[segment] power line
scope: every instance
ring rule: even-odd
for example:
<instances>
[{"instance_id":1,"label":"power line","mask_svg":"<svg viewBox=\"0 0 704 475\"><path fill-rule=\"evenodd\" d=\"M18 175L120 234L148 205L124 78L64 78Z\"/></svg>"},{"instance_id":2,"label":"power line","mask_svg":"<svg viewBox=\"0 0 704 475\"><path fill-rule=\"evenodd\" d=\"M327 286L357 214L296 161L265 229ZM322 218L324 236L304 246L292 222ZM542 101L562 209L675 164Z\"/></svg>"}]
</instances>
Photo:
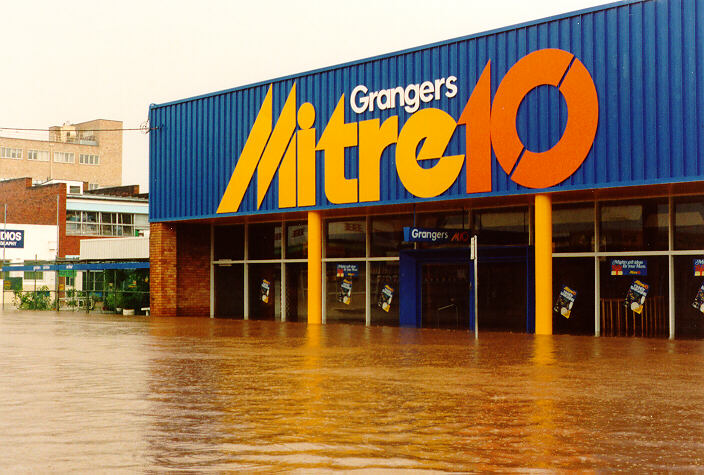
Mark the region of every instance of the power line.
<instances>
[{"instance_id":1,"label":"power line","mask_svg":"<svg viewBox=\"0 0 704 475\"><path fill-rule=\"evenodd\" d=\"M118 131L140 131L147 132L153 130L157 130L158 127L147 127L131 128L102 129L76 129L77 132L95 132ZM56 132L61 130L59 129L48 129L26 128L4 127L0 127L0 130L19 131L26 131L49 132Z\"/></svg>"}]
</instances>

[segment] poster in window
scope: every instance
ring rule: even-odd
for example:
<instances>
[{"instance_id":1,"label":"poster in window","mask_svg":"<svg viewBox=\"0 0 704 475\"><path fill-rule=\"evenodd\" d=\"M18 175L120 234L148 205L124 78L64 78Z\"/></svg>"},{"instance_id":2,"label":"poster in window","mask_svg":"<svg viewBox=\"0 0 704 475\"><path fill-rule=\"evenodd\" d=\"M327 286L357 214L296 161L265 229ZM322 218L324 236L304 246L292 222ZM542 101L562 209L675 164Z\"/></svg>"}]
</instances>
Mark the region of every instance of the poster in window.
<instances>
[{"instance_id":1,"label":"poster in window","mask_svg":"<svg viewBox=\"0 0 704 475\"><path fill-rule=\"evenodd\" d=\"M337 278L341 279L346 278L356 278L359 273L359 264L337 264Z\"/></svg>"},{"instance_id":2,"label":"poster in window","mask_svg":"<svg viewBox=\"0 0 704 475\"><path fill-rule=\"evenodd\" d=\"M693 260L694 274L695 277L704 277L704 259L697 258Z\"/></svg>"},{"instance_id":3,"label":"poster in window","mask_svg":"<svg viewBox=\"0 0 704 475\"><path fill-rule=\"evenodd\" d=\"M639 280L635 280L628 289L625 302L626 307L630 309L636 313L641 314L649 288L649 285Z\"/></svg>"},{"instance_id":4,"label":"poster in window","mask_svg":"<svg viewBox=\"0 0 704 475\"><path fill-rule=\"evenodd\" d=\"M634 275L647 276L647 260L643 259L611 259L611 276Z\"/></svg>"},{"instance_id":5,"label":"poster in window","mask_svg":"<svg viewBox=\"0 0 704 475\"><path fill-rule=\"evenodd\" d=\"M378 302L378 306L385 312L389 312L391 307L391 303L393 298L394 289L389 285L385 285L381 290L379 294Z\"/></svg>"},{"instance_id":6,"label":"poster in window","mask_svg":"<svg viewBox=\"0 0 704 475\"><path fill-rule=\"evenodd\" d=\"M352 281L348 279L344 279L339 282L338 295L338 301L346 305L350 305L351 301L352 285Z\"/></svg>"},{"instance_id":7,"label":"poster in window","mask_svg":"<svg viewBox=\"0 0 704 475\"><path fill-rule=\"evenodd\" d=\"M554 307L554 311L558 313L565 318L569 319L571 312L572 308L574 304L577 293L575 290L573 290L567 286L563 286Z\"/></svg>"},{"instance_id":8,"label":"poster in window","mask_svg":"<svg viewBox=\"0 0 704 475\"><path fill-rule=\"evenodd\" d=\"M268 304L270 300L270 283L267 279L263 279L261 283L261 289L260 287L261 295L261 301L266 304Z\"/></svg>"},{"instance_id":9,"label":"poster in window","mask_svg":"<svg viewBox=\"0 0 704 475\"><path fill-rule=\"evenodd\" d=\"M696 296L692 305L693 307L694 308L698 310L702 313L704 313L704 283L703 283L698 290Z\"/></svg>"}]
</instances>

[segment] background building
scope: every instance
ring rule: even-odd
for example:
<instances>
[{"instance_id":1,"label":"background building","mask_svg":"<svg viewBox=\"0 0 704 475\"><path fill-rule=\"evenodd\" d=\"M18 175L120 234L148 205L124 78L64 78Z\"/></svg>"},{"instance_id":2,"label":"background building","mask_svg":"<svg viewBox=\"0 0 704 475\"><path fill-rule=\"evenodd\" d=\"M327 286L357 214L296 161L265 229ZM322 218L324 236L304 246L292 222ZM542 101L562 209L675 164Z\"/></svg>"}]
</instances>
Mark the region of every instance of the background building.
<instances>
[{"instance_id":1,"label":"background building","mask_svg":"<svg viewBox=\"0 0 704 475\"><path fill-rule=\"evenodd\" d=\"M122 185L122 121L98 119L80 123L49 127L48 140L33 140L20 138L0 137L0 180L14 178L30 177L34 183L41 183L53 180L68 180L86 182L89 189Z\"/></svg>"},{"instance_id":2,"label":"background building","mask_svg":"<svg viewBox=\"0 0 704 475\"><path fill-rule=\"evenodd\" d=\"M83 291L81 295L90 296L94 303L94 310L104 310L113 311L120 307L136 313L149 313L149 237L122 237L81 241L80 262L72 267L77 271L76 289Z\"/></svg>"},{"instance_id":3,"label":"background building","mask_svg":"<svg viewBox=\"0 0 704 475\"><path fill-rule=\"evenodd\" d=\"M51 291L75 286L74 273L57 283L54 271L43 271L50 265L78 260L80 254L81 240L121 237L148 236L148 195L139 193L139 185L104 188L96 190L77 190L73 193L67 192L67 188L80 187L74 182L57 182L40 185L32 185L32 179L28 177L0 182L0 230L5 238L0 241L0 251L4 260L3 269L4 289L9 292L8 283L12 281L11 288L30 290L46 285ZM6 296L5 303L12 300ZM5 205L7 213L5 222Z\"/></svg>"}]
</instances>

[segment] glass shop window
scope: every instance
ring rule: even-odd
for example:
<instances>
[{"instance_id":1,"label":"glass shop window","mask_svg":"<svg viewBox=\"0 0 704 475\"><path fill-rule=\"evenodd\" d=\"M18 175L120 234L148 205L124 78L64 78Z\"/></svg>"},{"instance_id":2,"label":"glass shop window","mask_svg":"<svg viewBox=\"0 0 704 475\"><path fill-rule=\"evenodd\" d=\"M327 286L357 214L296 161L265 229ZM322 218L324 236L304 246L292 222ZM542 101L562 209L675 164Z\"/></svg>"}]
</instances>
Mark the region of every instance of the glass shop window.
<instances>
[{"instance_id":1,"label":"glass shop window","mask_svg":"<svg viewBox=\"0 0 704 475\"><path fill-rule=\"evenodd\" d=\"M306 222L292 222L286 224L286 259L307 259L308 255L308 226Z\"/></svg>"},{"instance_id":2,"label":"glass shop window","mask_svg":"<svg viewBox=\"0 0 704 475\"><path fill-rule=\"evenodd\" d=\"M645 250L649 251L662 250L668 250L668 203L666 199L658 199L656 200L643 200L637 201L604 203L600 204L600 250L617 252Z\"/></svg>"},{"instance_id":3,"label":"glass shop window","mask_svg":"<svg viewBox=\"0 0 704 475\"><path fill-rule=\"evenodd\" d=\"M601 336L668 337L669 333L669 316L668 311L669 287L668 256L629 256L627 257L600 257L600 304Z\"/></svg>"},{"instance_id":4,"label":"glass shop window","mask_svg":"<svg viewBox=\"0 0 704 475\"><path fill-rule=\"evenodd\" d=\"M365 275L365 262L344 262L331 262L326 264L326 323L354 323L365 324L365 306L366 302Z\"/></svg>"},{"instance_id":5,"label":"glass shop window","mask_svg":"<svg viewBox=\"0 0 704 475\"><path fill-rule=\"evenodd\" d=\"M286 321L291 322L306 322L308 311L307 307L308 299L308 274L307 263L289 263L285 264L286 294Z\"/></svg>"},{"instance_id":6,"label":"glass shop window","mask_svg":"<svg viewBox=\"0 0 704 475\"><path fill-rule=\"evenodd\" d=\"M271 259L277 259L281 258L282 237L282 228L281 223L258 223L254 224L250 224L248 237L249 249L248 259L254 260Z\"/></svg>"},{"instance_id":7,"label":"glass shop window","mask_svg":"<svg viewBox=\"0 0 704 475\"><path fill-rule=\"evenodd\" d=\"M697 198L677 199L674 204L675 221L674 236L674 250L704 249L704 197Z\"/></svg>"},{"instance_id":8,"label":"glass shop window","mask_svg":"<svg viewBox=\"0 0 704 475\"><path fill-rule=\"evenodd\" d=\"M248 273L249 277L249 318L255 320L281 320L281 264L250 264Z\"/></svg>"},{"instance_id":9,"label":"glass shop window","mask_svg":"<svg viewBox=\"0 0 704 475\"><path fill-rule=\"evenodd\" d=\"M233 318L242 319L244 315L244 264L228 264L226 265L216 265L214 269L215 316L225 318Z\"/></svg>"},{"instance_id":10,"label":"glass shop window","mask_svg":"<svg viewBox=\"0 0 704 475\"><path fill-rule=\"evenodd\" d=\"M594 306L594 276L595 262L593 257L578 258L570 257L553 258L553 334L590 335L594 335L595 331Z\"/></svg>"},{"instance_id":11,"label":"glass shop window","mask_svg":"<svg viewBox=\"0 0 704 475\"><path fill-rule=\"evenodd\" d=\"M554 206L552 215L553 223L553 252L594 252L594 204L571 204L569 205L558 205Z\"/></svg>"},{"instance_id":12,"label":"glass shop window","mask_svg":"<svg viewBox=\"0 0 704 475\"><path fill-rule=\"evenodd\" d=\"M694 338L699 339L704 338L704 255L674 256L675 298L675 338Z\"/></svg>"},{"instance_id":13,"label":"glass shop window","mask_svg":"<svg viewBox=\"0 0 704 475\"><path fill-rule=\"evenodd\" d=\"M409 249L413 247L412 243L404 243L403 228L412 226L412 215L389 215L385 216L376 216L371 218L371 257L398 257L400 249Z\"/></svg>"},{"instance_id":14,"label":"glass shop window","mask_svg":"<svg viewBox=\"0 0 704 475\"><path fill-rule=\"evenodd\" d=\"M366 253L366 243L365 218L360 219L334 220L326 221L326 252L325 256L328 258L351 257L365 257Z\"/></svg>"},{"instance_id":15,"label":"glass shop window","mask_svg":"<svg viewBox=\"0 0 704 475\"><path fill-rule=\"evenodd\" d=\"M512 209L486 210L478 210L473 213L472 232L478 236L478 241L479 245L529 245L529 213L527 208L514 208Z\"/></svg>"},{"instance_id":16,"label":"glass shop window","mask_svg":"<svg viewBox=\"0 0 704 475\"><path fill-rule=\"evenodd\" d=\"M228 226L218 226L214 227L214 260L242 260L244 257L244 225L232 225Z\"/></svg>"}]
</instances>

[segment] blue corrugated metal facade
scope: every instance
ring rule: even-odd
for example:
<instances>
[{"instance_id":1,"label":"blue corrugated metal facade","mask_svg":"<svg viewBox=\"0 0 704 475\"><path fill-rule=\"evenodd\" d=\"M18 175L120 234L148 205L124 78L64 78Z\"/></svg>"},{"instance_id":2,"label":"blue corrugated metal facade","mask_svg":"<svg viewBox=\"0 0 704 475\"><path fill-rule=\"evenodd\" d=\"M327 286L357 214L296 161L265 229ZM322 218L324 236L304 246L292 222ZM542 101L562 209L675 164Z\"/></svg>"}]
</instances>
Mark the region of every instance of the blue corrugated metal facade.
<instances>
[{"instance_id":1,"label":"blue corrugated metal facade","mask_svg":"<svg viewBox=\"0 0 704 475\"><path fill-rule=\"evenodd\" d=\"M371 92L456 75L458 92L454 98L443 97L420 107L436 107L458 119L487 62L491 60L491 97L510 68L521 58L539 49L556 48L570 52L585 65L595 84L599 105L599 122L592 149L578 170L563 182L548 190L557 191L703 180L704 163L704 2L693 0L651 0L614 4L424 47L180 101L150 107L150 124L156 128L150 135L150 220L163 221L217 217L216 211L270 85L273 93L273 117L275 123L294 83L297 87L297 106L310 101L315 107L318 140L342 94L348 99L354 86L364 84ZM525 146L534 152L548 149L560 140L568 113L558 89L543 85L528 93L520 108L516 127ZM381 201L360 205L400 203L533 193L538 191L520 186L492 158L492 192L467 195L465 168L453 185L438 197L422 199L409 194L396 174L393 144L384 152L381 162ZM317 205L313 207L278 209L278 181L275 177L261 207L257 208L256 173L237 213L246 214L356 206L360 204L333 205L327 200L321 180L324 175L323 152L317 152ZM357 114L346 104L345 123L399 115L399 132L410 115L401 107ZM465 149L464 126L458 126L444 155L464 155ZM345 177L358 177L357 148L345 150Z\"/></svg>"}]
</instances>

